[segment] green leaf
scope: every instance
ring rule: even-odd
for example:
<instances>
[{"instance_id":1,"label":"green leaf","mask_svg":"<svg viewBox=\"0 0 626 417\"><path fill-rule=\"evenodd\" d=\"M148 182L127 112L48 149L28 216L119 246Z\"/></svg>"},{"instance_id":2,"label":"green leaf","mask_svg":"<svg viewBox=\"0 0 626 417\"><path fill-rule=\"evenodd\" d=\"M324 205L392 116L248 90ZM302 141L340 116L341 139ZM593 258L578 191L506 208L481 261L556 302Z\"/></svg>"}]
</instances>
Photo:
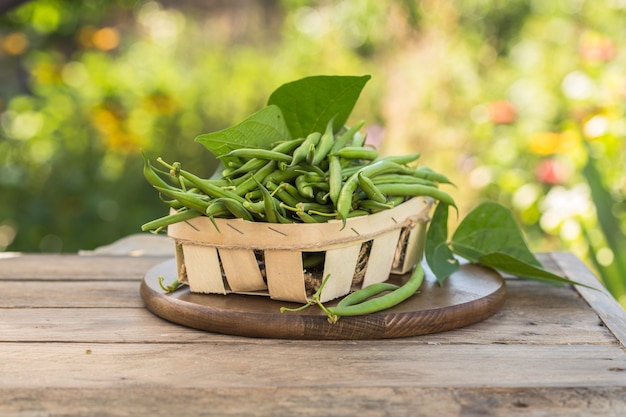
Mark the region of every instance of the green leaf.
<instances>
[{"instance_id":1,"label":"green leaf","mask_svg":"<svg viewBox=\"0 0 626 417\"><path fill-rule=\"evenodd\" d=\"M277 106L271 105L253 114L237 125L226 129L198 136L195 140L200 143L217 157L225 154L234 149L246 147L266 149L270 149L274 142L291 139L285 120L281 111Z\"/></svg>"},{"instance_id":2,"label":"green leaf","mask_svg":"<svg viewBox=\"0 0 626 417\"><path fill-rule=\"evenodd\" d=\"M444 203L439 203L436 207L427 232L425 248L425 259L431 270L435 275L440 285L444 282L446 278L459 269L459 263L454 257L448 245L448 218L449 206Z\"/></svg>"},{"instance_id":3,"label":"green leaf","mask_svg":"<svg viewBox=\"0 0 626 417\"><path fill-rule=\"evenodd\" d=\"M500 204L493 202L487 202L479 205L467 215L459 225L452 237L451 244L454 253L473 262L478 262L482 256L494 253L504 253L531 265L541 267L541 264L530 250L510 210Z\"/></svg>"},{"instance_id":4,"label":"green leaf","mask_svg":"<svg viewBox=\"0 0 626 417\"><path fill-rule=\"evenodd\" d=\"M312 132L324 132L326 126L331 119L336 116L333 125L333 132L338 131L346 122L355 105L364 86L370 78L369 74L364 76L312 76L284 84L274 91L269 98L268 104L277 105L282 111L289 131L293 137L305 137Z\"/></svg>"},{"instance_id":5,"label":"green leaf","mask_svg":"<svg viewBox=\"0 0 626 417\"><path fill-rule=\"evenodd\" d=\"M567 279L548 271L541 266L531 265L524 261L505 253L495 252L480 257L477 262L482 265L487 266L505 273L509 273L523 278L537 280L546 283L556 285L565 284L578 285L593 289L593 287L574 281Z\"/></svg>"}]
</instances>

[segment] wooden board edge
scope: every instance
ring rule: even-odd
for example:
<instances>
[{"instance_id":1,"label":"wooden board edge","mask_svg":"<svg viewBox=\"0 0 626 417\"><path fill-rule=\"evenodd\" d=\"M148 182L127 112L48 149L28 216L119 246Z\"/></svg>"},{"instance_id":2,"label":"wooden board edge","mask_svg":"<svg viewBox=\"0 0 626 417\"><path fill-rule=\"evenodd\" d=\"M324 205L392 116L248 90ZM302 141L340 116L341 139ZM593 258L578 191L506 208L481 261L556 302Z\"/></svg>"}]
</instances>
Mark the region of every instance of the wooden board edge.
<instances>
[{"instance_id":1,"label":"wooden board edge","mask_svg":"<svg viewBox=\"0 0 626 417\"><path fill-rule=\"evenodd\" d=\"M599 280L578 257L571 253L565 252L555 252L550 255L563 271L566 276L570 279L598 289L596 290L580 286L575 286L575 289L596 313L604 324L615 337L620 344L622 349L626 352L626 312L613 296L609 293Z\"/></svg>"}]
</instances>

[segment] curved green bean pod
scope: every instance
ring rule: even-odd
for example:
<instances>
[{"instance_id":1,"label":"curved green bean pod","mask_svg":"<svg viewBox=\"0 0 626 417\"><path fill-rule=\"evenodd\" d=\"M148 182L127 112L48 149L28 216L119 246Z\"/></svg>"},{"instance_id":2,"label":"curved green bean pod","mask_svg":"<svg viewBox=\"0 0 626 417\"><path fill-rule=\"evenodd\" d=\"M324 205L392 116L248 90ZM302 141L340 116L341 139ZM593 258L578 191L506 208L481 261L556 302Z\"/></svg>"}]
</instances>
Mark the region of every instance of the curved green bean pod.
<instances>
[{"instance_id":1,"label":"curved green bean pod","mask_svg":"<svg viewBox=\"0 0 626 417\"><path fill-rule=\"evenodd\" d=\"M337 307L342 307L356 304L364 301L372 297L380 294L387 291L393 291L401 287L397 285L385 282L369 285L368 286L353 292L342 299L337 305Z\"/></svg>"},{"instance_id":2,"label":"curved green bean pod","mask_svg":"<svg viewBox=\"0 0 626 417\"><path fill-rule=\"evenodd\" d=\"M398 174L381 174L370 178L375 185L387 183L406 184L419 184L433 187L437 188L439 184L436 182L422 178L410 175Z\"/></svg>"},{"instance_id":3,"label":"curved green bean pod","mask_svg":"<svg viewBox=\"0 0 626 417\"><path fill-rule=\"evenodd\" d=\"M364 147L357 147L347 146L340 149L332 154L342 158L349 159L374 160L378 157L378 153L376 149L372 148Z\"/></svg>"},{"instance_id":4,"label":"curved green bean pod","mask_svg":"<svg viewBox=\"0 0 626 417\"><path fill-rule=\"evenodd\" d=\"M360 188L365 192L369 199L382 203L386 203L387 199L386 195L379 190L376 186L371 179L366 176L360 171L357 175Z\"/></svg>"},{"instance_id":5,"label":"curved green bean pod","mask_svg":"<svg viewBox=\"0 0 626 417\"><path fill-rule=\"evenodd\" d=\"M343 183L341 168L341 163L339 157L335 156L329 156L329 166L328 170L329 178L329 196L332 202L336 205Z\"/></svg>"},{"instance_id":6,"label":"curved green bean pod","mask_svg":"<svg viewBox=\"0 0 626 417\"><path fill-rule=\"evenodd\" d=\"M412 175L421 178L437 182L437 183L441 183L453 185L453 183L445 176L427 167L420 167L413 170Z\"/></svg>"},{"instance_id":7,"label":"curved green bean pod","mask_svg":"<svg viewBox=\"0 0 626 417\"><path fill-rule=\"evenodd\" d=\"M266 160L272 160L280 162L291 163L292 159L292 156L287 154L270 150L263 149L249 148L239 148L231 151L225 154L220 157L236 157L246 159L252 159L254 158Z\"/></svg>"},{"instance_id":8,"label":"curved green bean pod","mask_svg":"<svg viewBox=\"0 0 626 417\"><path fill-rule=\"evenodd\" d=\"M243 202L230 198L219 198L212 201L215 203L222 203L225 208L235 217L250 221L254 221L253 214L244 207Z\"/></svg>"},{"instance_id":9,"label":"curved green bean pod","mask_svg":"<svg viewBox=\"0 0 626 417\"><path fill-rule=\"evenodd\" d=\"M289 166L293 166L305 160L306 160L307 156L310 151L311 145L315 146L319 141L321 137L321 133L317 132L312 132L314 133L309 134L305 140L294 150L292 160Z\"/></svg>"},{"instance_id":10,"label":"curved green bean pod","mask_svg":"<svg viewBox=\"0 0 626 417\"><path fill-rule=\"evenodd\" d=\"M146 155L142 151L142 155L144 160L143 173L145 178L151 185L169 189L178 189L167 182L159 175L157 171L152 165Z\"/></svg>"},{"instance_id":11,"label":"curved green bean pod","mask_svg":"<svg viewBox=\"0 0 626 417\"><path fill-rule=\"evenodd\" d=\"M330 152L333 153L346 146L352 139L355 133L361 129L365 123L365 121L361 121L351 127L344 133L337 138Z\"/></svg>"},{"instance_id":12,"label":"curved green bean pod","mask_svg":"<svg viewBox=\"0 0 626 417\"><path fill-rule=\"evenodd\" d=\"M336 204L339 217L343 220L344 224L348 214L352 206L352 197L359 183L358 176L360 174L371 177L378 174L393 172L394 173L402 172L409 169L392 161L378 161L365 166L349 177L343 185ZM391 194L392 193L387 193L379 187L380 191L387 194Z\"/></svg>"},{"instance_id":13,"label":"curved green bean pod","mask_svg":"<svg viewBox=\"0 0 626 417\"><path fill-rule=\"evenodd\" d=\"M166 215L166 216L153 220L142 225L141 228L142 231L155 230L159 230L163 228L172 224L185 221L203 215L199 211L186 209L187 210L180 211L176 213Z\"/></svg>"},{"instance_id":14,"label":"curved green bean pod","mask_svg":"<svg viewBox=\"0 0 626 417\"><path fill-rule=\"evenodd\" d=\"M254 190L257 186L257 184L263 183L266 177L275 170L276 166L276 161L273 160L266 163L267 164L254 173L248 178L244 181L236 186L236 187L233 191L233 193L239 196L243 196L250 191Z\"/></svg>"},{"instance_id":15,"label":"curved green bean pod","mask_svg":"<svg viewBox=\"0 0 626 417\"><path fill-rule=\"evenodd\" d=\"M350 305L331 307L326 308L332 315L331 321L335 321L342 316L353 316L369 314L385 310L395 306L409 298L416 293L423 282L424 278L424 270L422 266L418 264L407 282L400 287L382 296L369 299L360 303Z\"/></svg>"},{"instance_id":16,"label":"curved green bean pod","mask_svg":"<svg viewBox=\"0 0 626 417\"><path fill-rule=\"evenodd\" d=\"M202 213L205 212L209 205L209 201L204 200L200 198L198 194L188 193L190 192L178 191L174 190L155 186L153 187L163 194L180 202L184 206L190 209L196 210Z\"/></svg>"},{"instance_id":17,"label":"curved green bean pod","mask_svg":"<svg viewBox=\"0 0 626 417\"><path fill-rule=\"evenodd\" d=\"M421 155L420 153L412 153L414 154L400 155L395 155L379 157L376 161L385 160L391 161L400 164L405 165L413 162L419 159Z\"/></svg>"},{"instance_id":18,"label":"curved green bean pod","mask_svg":"<svg viewBox=\"0 0 626 417\"><path fill-rule=\"evenodd\" d=\"M313 157L310 163L313 165L319 165L322 160L324 160L330 151L334 144L333 124L335 117L333 117L328 123L326 129L324 133L321 137L315 149Z\"/></svg>"},{"instance_id":19,"label":"curved green bean pod","mask_svg":"<svg viewBox=\"0 0 626 417\"><path fill-rule=\"evenodd\" d=\"M447 193L437 188L416 184L389 184L381 184L377 185L380 191L389 195L416 196L429 196L433 198L456 208L455 200Z\"/></svg>"}]
</instances>

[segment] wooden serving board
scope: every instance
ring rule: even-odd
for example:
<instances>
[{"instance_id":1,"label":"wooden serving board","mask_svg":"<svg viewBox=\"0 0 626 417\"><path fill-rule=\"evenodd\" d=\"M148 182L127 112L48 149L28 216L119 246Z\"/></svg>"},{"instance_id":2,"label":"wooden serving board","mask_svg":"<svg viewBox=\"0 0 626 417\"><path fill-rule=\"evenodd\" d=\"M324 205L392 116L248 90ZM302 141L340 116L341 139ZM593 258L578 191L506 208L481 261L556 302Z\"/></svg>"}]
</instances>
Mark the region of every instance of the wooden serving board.
<instances>
[{"instance_id":1,"label":"wooden serving board","mask_svg":"<svg viewBox=\"0 0 626 417\"><path fill-rule=\"evenodd\" d=\"M148 309L156 315L169 321L193 328L219 333L251 337L290 339L378 339L414 336L451 330L473 324L488 318L498 311L504 303L506 292L504 281L496 271L477 265L465 264L440 286L432 274L428 273L418 293L396 307L377 313L362 316L342 317L335 323L329 323L324 313L316 306L297 312L280 312L281 307L298 307L298 304L273 300L266 296L233 294L219 295L191 293L186 285L171 293L167 293L159 286L158 277L163 275L166 285L176 278L176 261L172 259L155 266L147 272L141 284L140 293ZM401 284L408 278L408 274L403 276L391 275L389 281ZM330 306L336 304L337 300L324 304Z\"/></svg>"}]
</instances>

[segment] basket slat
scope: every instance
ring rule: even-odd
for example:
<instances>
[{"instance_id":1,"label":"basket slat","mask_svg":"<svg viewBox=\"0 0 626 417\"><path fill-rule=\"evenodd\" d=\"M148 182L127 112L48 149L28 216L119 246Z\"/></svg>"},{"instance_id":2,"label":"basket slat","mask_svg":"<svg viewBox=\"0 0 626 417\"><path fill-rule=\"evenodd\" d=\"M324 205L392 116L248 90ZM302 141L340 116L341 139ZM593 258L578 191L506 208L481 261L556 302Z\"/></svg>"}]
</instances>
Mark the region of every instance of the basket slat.
<instances>
[{"instance_id":1,"label":"basket slat","mask_svg":"<svg viewBox=\"0 0 626 417\"><path fill-rule=\"evenodd\" d=\"M401 229L396 229L381 235L374 240L370 252L368 264L362 286L365 287L372 284L385 281L389 278L389 272L392 266L401 231Z\"/></svg>"},{"instance_id":2,"label":"basket slat","mask_svg":"<svg viewBox=\"0 0 626 417\"><path fill-rule=\"evenodd\" d=\"M212 247L196 245L183 245L183 251L186 268L187 280L191 291L201 293L212 293L225 294L228 292L223 280L217 250Z\"/></svg>"},{"instance_id":3,"label":"basket slat","mask_svg":"<svg viewBox=\"0 0 626 417\"><path fill-rule=\"evenodd\" d=\"M350 292L352 282L361 247L361 245L352 245L342 248L329 250L326 252L323 276L324 278L330 274L330 277L323 289L320 296L320 301L325 302L337 298Z\"/></svg>"},{"instance_id":4,"label":"basket slat","mask_svg":"<svg viewBox=\"0 0 626 417\"><path fill-rule=\"evenodd\" d=\"M302 302L306 302L307 298L303 271L302 254L300 251L286 250L267 250L265 253L265 261L267 282L269 293L271 298L285 301Z\"/></svg>"},{"instance_id":5,"label":"basket slat","mask_svg":"<svg viewBox=\"0 0 626 417\"><path fill-rule=\"evenodd\" d=\"M423 254L424 250L426 235L426 229L423 223L417 227L414 227L409 234L407 245L403 252L404 254L404 259L400 268L395 268L390 272L397 274L404 274L411 270L416 263L419 262Z\"/></svg>"},{"instance_id":6,"label":"basket slat","mask_svg":"<svg viewBox=\"0 0 626 417\"><path fill-rule=\"evenodd\" d=\"M253 250L245 249L230 249L220 248L219 255L226 277L230 289L234 292L242 292L266 290L267 286L264 281L255 255Z\"/></svg>"}]
</instances>

